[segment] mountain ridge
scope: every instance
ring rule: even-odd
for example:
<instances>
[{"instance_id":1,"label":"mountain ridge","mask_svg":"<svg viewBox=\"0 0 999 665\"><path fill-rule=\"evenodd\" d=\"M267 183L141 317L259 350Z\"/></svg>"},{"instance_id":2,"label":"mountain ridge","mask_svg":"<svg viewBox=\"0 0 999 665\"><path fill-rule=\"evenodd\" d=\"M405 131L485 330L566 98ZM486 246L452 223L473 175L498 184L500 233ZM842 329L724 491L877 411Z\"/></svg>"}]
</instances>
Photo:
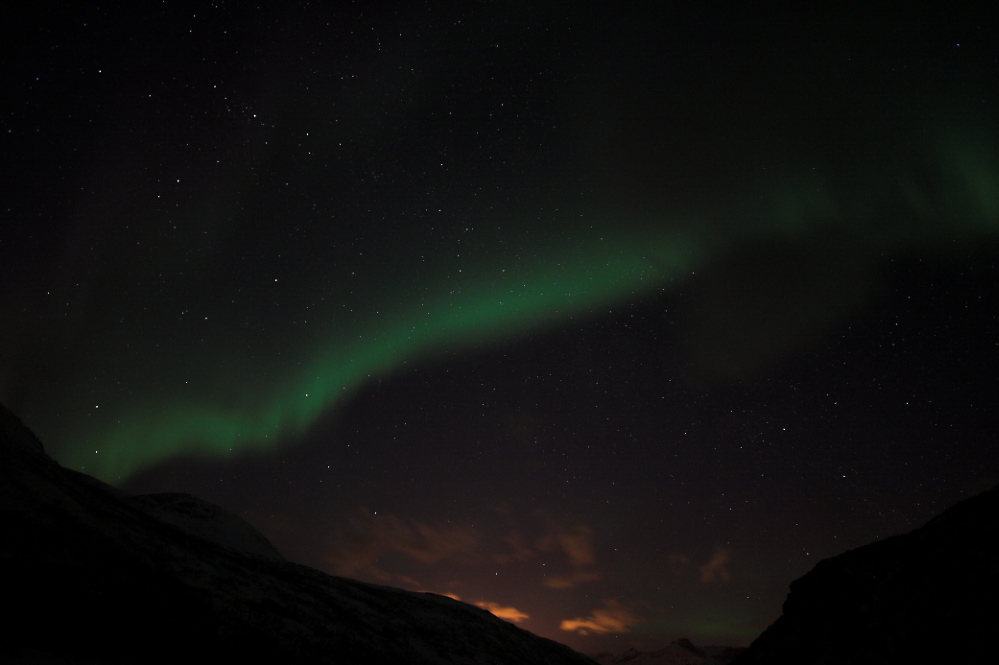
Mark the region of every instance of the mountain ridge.
<instances>
[{"instance_id":1,"label":"mountain ridge","mask_svg":"<svg viewBox=\"0 0 999 665\"><path fill-rule=\"evenodd\" d=\"M563 645L532 634L483 610L436 594L410 592L336 577L285 560L253 527L216 506L187 495L128 496L94 478L63 468L45 454L43 444L8 410L0 404L0 521L5 527L0 563L7 573L0 583L0 593L16 611L0 632L0 660L114 663L138 662L167 663L180 659L273 660L288 663L535 663L539 665L592 665L593 661Z\"/></svg>"},{"instance_id":2,"label":"mountain ridge","mask_svg":"<svg viewBox=\"0 0 999 665\"><path fill-rule=\"evenodd\" d=\"M819 562L809 573L792 582L780 617L734 660L732 665L767 665L905 662L929 662L935 659L993 658L996 648L990 639L999 616L994 600L999 596L999 486L954 505L915 530L871 543Z\"/></svg>"},{"instance_id":3,"label":"mountain ridge","mask_svg":"<svg viewBox=\"0 0 999 665\"><path fill-rule=\"evenodd\" d=\"M415 665L453 663L567 665L714 664L734 656L733 665L838 664L989 658L996 650L989 638L999 616L993 600L999 595L999 486L960 502L913 531L886 538L819 562L809 573L792 582L781 616L742 653L677 640L661 651L583 656L560 644L529 633L483 610L436 594L410 592L332 576L285 560L265 537L239 517L193 496L168 493L133 497L85 474L64 468L46 455L43 444L9 411L0 404L0 567L0 594L15 611L0 627L0 662L170 663L180 659L272 659L287 663L411 663Z\"/></svg>"}]
</instances>

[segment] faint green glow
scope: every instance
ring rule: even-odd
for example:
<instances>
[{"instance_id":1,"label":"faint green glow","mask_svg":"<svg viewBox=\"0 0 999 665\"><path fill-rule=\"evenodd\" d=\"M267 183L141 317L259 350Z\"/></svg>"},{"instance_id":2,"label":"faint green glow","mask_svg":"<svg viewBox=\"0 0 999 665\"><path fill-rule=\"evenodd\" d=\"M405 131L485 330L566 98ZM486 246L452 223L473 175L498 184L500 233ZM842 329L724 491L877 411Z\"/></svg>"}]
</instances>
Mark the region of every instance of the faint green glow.
<instances>
[{"instance_id":1,"label":"faint green glow","mask_svg":"<svg viewBox=\"0 0 999 665\"><path fill-rule=\"evenodd\" d=\"M338 407L356 388L375 377L387 375L404 364L450 350L490 344L545 328L567 319L639 299L678 281L695 269L709 269L714 257L746 240L794 242L833 227L856 244L885 252L942 247L959 237L995 237L999 226L999 167L994 144L950 134L907 170L882 169L866 177L855 177L851 187L835 186L817 174L782 181L794 183L765 193L727 198L697 221L663 222L638 227L625 221L561 246L538 247L530 260L505 264L502 255L472 265L459 290L440 284L419 284L421 297L377 304L383 313L330 336L332 340L296 357L304 369L288 370L282 379L252 386L252 402L229 399L226 407L207 399L168 399L122 412L113 424L78 434L91 445L66 447L58 456L63 463L113 482L175 456L221 457L269 448L307 429L320 416ZM413 293L413 284L398 284L397 293Z\"/></svg>"}]
</instances>

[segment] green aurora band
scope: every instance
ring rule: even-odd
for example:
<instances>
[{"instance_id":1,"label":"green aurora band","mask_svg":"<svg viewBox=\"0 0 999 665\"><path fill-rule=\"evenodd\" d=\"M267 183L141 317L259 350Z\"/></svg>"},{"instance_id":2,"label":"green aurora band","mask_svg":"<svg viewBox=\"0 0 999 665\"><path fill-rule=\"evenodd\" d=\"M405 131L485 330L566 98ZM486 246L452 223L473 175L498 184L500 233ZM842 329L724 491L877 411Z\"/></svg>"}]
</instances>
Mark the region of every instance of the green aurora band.
<instances>
[{"instance_id":1,"label":"green aurora band","mask_svg":"<svg viewBox=\"0 0 999 665\"><path fill-rule=\"evenodd\" d=\"M607 241L555 260L548 269L539 267L531 274L509 275L490 286L464 290L461 295L441 295L437 301L408 314L379 318L396 320L396 325L384 329L373 324L345 349L316 354L306 373L286 380L263 405L249 404L236 410L205 404L182 403L130 414L108 430L90 438L97 443L87 455L68 449L61 461L107 480L119 482L138 470L179 455L225 457L234 453L265 449L286 438L303 432L319 417L344 401L357 387L404 364L444 350L467 348L534 331L599 306L634 300L658 288L670 276L662 272L666 265L676 274L685 270L695 261L687 243L678 240L667 245L671 250L654 256L634 246Z\"/></svg>"},{"instance_id":2,"label":"green aurora band","mask_svg":"<svg viewBox=\"0 0 999 665\"><path fill-rule=\"evenodd\" d=\"M760 200L758 189L698 220L605 228L569 246L547 248L516 269L505 270L499 258L487 265L473 266L475 275L492 275L488 280L470 277L458 295L439 285L429 287L419 306L389 308L354 335L346 346L341 340L302 359L307 371L291 372L252 404L221 405L185 398L119 414L115 423L96 422L73 437L90 445L63 446L55 452L61 463L118 484L134 473L176 457L222 458L270 449L306 432L317 419L333 411L364 383L445 351L483 346L544 329L565 320L637 301L678 283L693 270L710 267L710 260L746 242L793 241L832 229L856 243L887 253L937 251L956 238L999 238L999 168L994 143L978 137L949 137L908 170L877 169L877 177L853 178L857 186L836 188L816 178L801 180Z\"/></svg>"}]
</instances>

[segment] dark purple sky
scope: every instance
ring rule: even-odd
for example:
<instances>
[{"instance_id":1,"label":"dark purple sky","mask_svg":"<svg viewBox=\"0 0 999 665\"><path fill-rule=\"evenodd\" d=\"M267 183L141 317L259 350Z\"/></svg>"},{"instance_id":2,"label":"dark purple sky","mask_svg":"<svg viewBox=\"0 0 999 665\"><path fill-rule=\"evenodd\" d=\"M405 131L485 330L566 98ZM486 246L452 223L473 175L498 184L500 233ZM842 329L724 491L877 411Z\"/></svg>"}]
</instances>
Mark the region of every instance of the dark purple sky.
<instances>
[{"instance_id":1,"label":"dark purple sky","mask_svg":"<svg viewBox=\"0 0 999 665\"><path fill-rule=\"evenodd\" d=\"M186 491L221 504L259 527L288 557L334 574L457 596L584 652L661 647L680 635L700 644L747 644L777 616L789 583L826 556L916 527L961 498L996 485L999 253L999 117L995 26L953 9L935 15L739 14L703 7L630 10L599 3L431 6L344 3L334 9L159 8L119 15L97 8L33 14L4 28L0 266L0 399L37 432L55 459L133 492Z\"/></svg>"}]
</instances>

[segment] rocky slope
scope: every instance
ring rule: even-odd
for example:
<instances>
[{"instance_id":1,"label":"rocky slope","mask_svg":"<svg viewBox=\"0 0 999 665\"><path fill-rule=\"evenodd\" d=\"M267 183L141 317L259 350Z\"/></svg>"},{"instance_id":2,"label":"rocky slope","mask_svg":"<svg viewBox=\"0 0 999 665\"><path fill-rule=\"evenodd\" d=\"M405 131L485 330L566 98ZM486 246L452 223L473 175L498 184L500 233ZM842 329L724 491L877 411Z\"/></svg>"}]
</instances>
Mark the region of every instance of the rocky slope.
<instances>
[{"instance_id":1,"label":"rocky slope","mask_svg":"<svg viewBox=\"0 0 999 665\"><path fill-rule=\"evenodd\" d=\"M0 567L0 595L9 611L0 631L0 662L96 663L239 662L409 664L475 663L484 664L592 665L592 661L562 645L531 634L480 609L440 596L407 592L335 577L285 561L263 536L235 516L191 496L169 494L132 498L90 477L63 468L45 455L42 445L9 411L0 405Z\"/></svg>"},{"instance_id":2,"label":"rocky slope","mask_svg":"<svg viewBox=\"0 0 999 665\"><path fill-rule=\"evenodd\" d=\"M999 622L999 487L963 501L915 531L853 550L819 563L810 573L792 583L780 617L735 661L733 665L835 664L864 663L992 662L995 657L995 628Z\"/></svg>"}]
</instances>

